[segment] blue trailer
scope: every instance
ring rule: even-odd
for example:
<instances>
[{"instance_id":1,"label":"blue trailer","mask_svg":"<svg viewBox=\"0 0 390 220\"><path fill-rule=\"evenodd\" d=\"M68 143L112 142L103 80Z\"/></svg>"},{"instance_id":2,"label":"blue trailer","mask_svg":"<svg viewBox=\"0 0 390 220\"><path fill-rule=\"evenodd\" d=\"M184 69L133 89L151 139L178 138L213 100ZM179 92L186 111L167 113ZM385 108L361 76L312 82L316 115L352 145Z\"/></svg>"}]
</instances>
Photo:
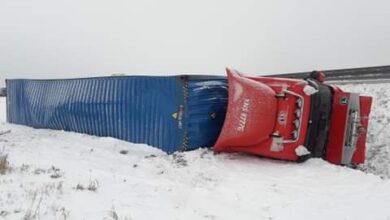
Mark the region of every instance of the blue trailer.
<instances>
[{"instance_id":1,"label":"blue trailer","mask_svg":"<svg viewBox=\"0 0 390 220\"><path fill-rule=\"evenodd\" d=\"M205 147L211 147L215 142L221 130L226 113L228 92L226 77L212 76L181 75L179 76L120 76L73 79L39 80L16 79L6 80L7 96L7 121L11 123L30 126L36 128L44 128L78 132L92 135L112 137L136 143L144 143L158 148L168 153Z\"/></svg>"}]
</instances>

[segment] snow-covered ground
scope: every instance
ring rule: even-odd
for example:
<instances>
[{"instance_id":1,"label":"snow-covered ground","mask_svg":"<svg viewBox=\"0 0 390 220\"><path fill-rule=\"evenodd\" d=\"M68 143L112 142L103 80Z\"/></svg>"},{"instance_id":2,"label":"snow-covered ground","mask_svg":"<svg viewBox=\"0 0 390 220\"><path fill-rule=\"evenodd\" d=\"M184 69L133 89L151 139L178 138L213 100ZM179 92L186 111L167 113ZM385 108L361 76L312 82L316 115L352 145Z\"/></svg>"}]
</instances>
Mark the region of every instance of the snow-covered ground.
<instances>
[{"instance_id":1,"label":"snow-covered ground","mask_svg":"<svg viewBox=\"0 0 390 220\"><path fill-rule=\"evenodd\" d=\"M386 83L374 85L345 85L350 90L361 91L375 97L368 144L367 163L358 170L332 165L320 159L313 159L301 164L266 159L240 154L223 154L215 155L209 150L205 149L169 155L145 145L134 144L110 138L103 138L68 132L35 129L5 123L5 100L0 98L0 154L8 154L9 168L6 174L0 176L0 219L170 219L268 219L390 219L390 170L389 149L390 137L386 123L390 121L390 114L386 111L390 95Z\"/></svg>"}]
</instances>

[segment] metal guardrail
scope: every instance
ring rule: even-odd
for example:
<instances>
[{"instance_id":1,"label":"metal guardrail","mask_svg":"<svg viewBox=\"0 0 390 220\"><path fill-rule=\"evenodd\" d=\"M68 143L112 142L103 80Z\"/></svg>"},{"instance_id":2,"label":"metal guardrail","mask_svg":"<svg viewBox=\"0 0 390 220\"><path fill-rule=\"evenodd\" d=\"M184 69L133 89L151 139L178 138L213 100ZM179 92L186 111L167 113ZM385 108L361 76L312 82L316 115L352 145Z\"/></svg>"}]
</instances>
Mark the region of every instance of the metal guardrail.
<instances>
[{"instance_id":1,"label":"metal guardrail","mask_svg":"<svg viewBox=\"0 0 390 220\"><path fill-rule=\"evenodd\" d=\"M321 71L325 73L327 82L360 82L358 81L364 82L368 81L371 83L380 82L384 79L386 81L390 80L390 66L376 66L374 67L352 68L348 69L328 70ZM311 72L302 72L300 73L279 74L277 75L267 75L272 77L293 78L305 78L309 76Z\"/></svg>"}]
</instances>

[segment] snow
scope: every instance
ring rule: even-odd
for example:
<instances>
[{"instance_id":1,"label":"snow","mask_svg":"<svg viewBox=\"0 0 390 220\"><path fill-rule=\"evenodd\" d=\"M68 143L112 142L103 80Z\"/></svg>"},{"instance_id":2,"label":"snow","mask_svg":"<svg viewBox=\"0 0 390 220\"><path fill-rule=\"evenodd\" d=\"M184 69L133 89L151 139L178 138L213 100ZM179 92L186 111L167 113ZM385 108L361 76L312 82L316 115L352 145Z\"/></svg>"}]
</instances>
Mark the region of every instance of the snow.
<instances>
[{"instance_id":1,"label":"snow","mask_svg":"<svg viewBox=\"0 0 390 220\"><path fill-rule=\"evenodd\" d=\"M350 90L360 91L375 97L369 132L367 163L359 169L352 169L330 164L320 159L311 159L304 163L296 163L266 159L242 154L215 154L207 149L169 155L147 145L130 143L110 138L104 138L68 132L39 129L5 123L5 100L0 97L0 154L8 154L10 170L4 175L0 175L0 219L133 219L204 219L208 220L223 219L390 219L390 211L387 206L390 202L390 167L389 150L390 136L385 126L390 120L390 113L387 113L389 96L387 84L374 84L372 85L344 85Z\"/></svg>"},{"instance_id":2,"label":"snow","mask_svg":"<svg viewBox=\"0 0 390 220\"><path fill-rule=\"evenodd\" d=\"M306 85L303 90L305 94L309 96L314 94L318 92L318 90L313 87L314 86Z\"/></svg>"},{"instance_id":3,"label":"snow","mask_svg":"<svg viewBox=\"0 0 390 220\"><path fill-rule=\"evenodd\" d=\"M310 154L310 150L309 152L308 150L305 146L301 145L299 146L295 149L295 151L297 156L302 156Z\"/></svg>"},{"instance_id":4,"label":"snow","mask_svg":"<svg viewBox=\"0 0 390 220\"><path fill-rule=\"evenodd\" d=\"M6 120L6 99L4 97L0 97L0 122L5 122Z\"/></svg>"}]
</instances>

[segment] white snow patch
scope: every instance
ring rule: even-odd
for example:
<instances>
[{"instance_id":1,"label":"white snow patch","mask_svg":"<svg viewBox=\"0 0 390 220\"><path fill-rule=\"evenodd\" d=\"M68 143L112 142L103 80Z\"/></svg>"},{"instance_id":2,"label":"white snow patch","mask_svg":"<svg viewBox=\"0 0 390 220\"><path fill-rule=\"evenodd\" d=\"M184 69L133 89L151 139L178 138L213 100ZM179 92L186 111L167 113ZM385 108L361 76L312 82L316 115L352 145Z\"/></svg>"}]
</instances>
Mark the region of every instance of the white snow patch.
<instances>
[{"instance_id":1,"label":"white snow patch","mask_svg":"<svg viewBox=\"0 0 390 220\"><path fill-rule=\"evenodd\" d=\"M296 155L298 156L302 156L310 154L310 152L305 146L301 145L299 145L295 150Z\"/></svg>"},{"instance_id":2,"label":"white snow patch","mask_svg":"<svg viewBox=\"0 0 390 220\"><path fill-rule=\"evenodd\" d=\"M304 86L303 90L306 95L309 96L314 94L318 92L319 91L312 86L308 85L307 85L305 86Z\"/></svg>"},{"instance_id":3,"label":"white snow patch","mask_svg":"<svg viewBox=\"0 0 390 220\"><path fill-rule=\"evenodd\" d=\"M3 122L7 121L6 120L6 98L2 97L0 97L0 123Z\"/></svg>"}]
</instances>

